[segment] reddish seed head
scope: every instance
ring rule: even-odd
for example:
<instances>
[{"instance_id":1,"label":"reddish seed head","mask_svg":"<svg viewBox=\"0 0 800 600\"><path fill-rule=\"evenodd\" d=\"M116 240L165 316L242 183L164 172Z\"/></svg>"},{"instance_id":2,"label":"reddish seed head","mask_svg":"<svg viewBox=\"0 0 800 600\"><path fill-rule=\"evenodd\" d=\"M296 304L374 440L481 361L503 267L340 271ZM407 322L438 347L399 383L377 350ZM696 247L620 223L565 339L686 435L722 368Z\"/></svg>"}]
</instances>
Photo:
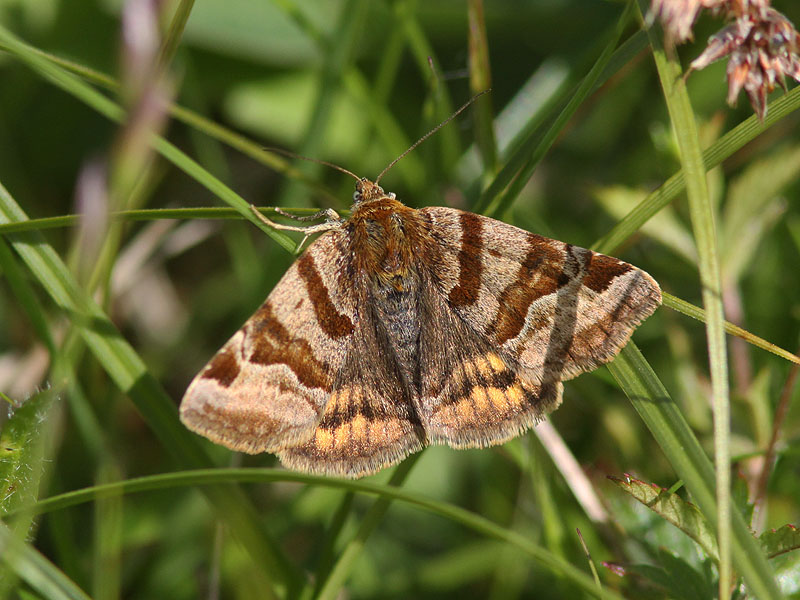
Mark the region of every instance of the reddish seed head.
<instances>
[{"instance_id":1,"label":"reddish seed head","mask_svg":"<svg viewBox=\"0 0 800 600\"><path fill-rule=\"evenodd\" d=\"M785 76L800 80L800 36L792 23L781 13L770 7L770 0L653 0L651 13L661 19L668 39L679 43L692 37L691 27L701 9L705 8L724 13L731 23L709 39L708 45L702 54L691 63L690 70L699 70L724 57L730 57L727 69L728 89L727 102L733 106L741 90L745 91L751 104L761 120L765 118L767 111L767 95L778 85L785 89Z\"/></svg>"}]
</instances>

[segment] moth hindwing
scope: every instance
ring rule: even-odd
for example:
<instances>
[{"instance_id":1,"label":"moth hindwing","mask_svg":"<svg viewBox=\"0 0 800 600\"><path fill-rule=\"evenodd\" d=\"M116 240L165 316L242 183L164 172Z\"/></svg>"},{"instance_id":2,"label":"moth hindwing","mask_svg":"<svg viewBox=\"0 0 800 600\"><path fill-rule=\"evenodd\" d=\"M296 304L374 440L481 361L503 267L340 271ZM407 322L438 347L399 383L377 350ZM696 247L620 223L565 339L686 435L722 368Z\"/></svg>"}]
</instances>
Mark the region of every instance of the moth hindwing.
<instances>
[{"instance_id":1,"label":"moth hindwing","mask_svg":"<svg viewBox=\"0 0 800 600\"><path fill-rule=\"evenodd\" d=\"M332 222L285 274L264 303L194 379L181 402L181 418L189 428L236 451L276 453L287 467L314 473L357 478L375 472L432 443L457 447L483 447L503 443L528 429L562 402L562 382L611 360L627 342L637 325L655 311L661 300L660 287L647 273L615 258L530 233L490 218L445 207L411 209L370 181L359 180L351 218Z\"/></svg>"}]
</instances>

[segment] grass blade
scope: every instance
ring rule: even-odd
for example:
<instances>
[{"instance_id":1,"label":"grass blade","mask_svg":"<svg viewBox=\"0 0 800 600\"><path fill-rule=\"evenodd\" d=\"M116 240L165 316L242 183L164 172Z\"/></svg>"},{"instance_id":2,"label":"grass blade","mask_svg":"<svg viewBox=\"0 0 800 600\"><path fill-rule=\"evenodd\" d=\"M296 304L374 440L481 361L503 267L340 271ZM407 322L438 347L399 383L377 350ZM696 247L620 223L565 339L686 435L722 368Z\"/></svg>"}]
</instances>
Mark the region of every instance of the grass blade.
<instances>
[{"instance_id":1,"label":"grass blade","mask_svg":"<svg viewBox=\"0 0 800 600\"><path fill-rule=\"evenodd\" d=\"M562 576L594 597L620 600L620 596L611 590L598 588L591 577L568 562L534 543L527 537L511 529L502 527L482 516L457 506L397 487L372 483L361 480L345 480L275 469L209 469L168 473L138 478L107 485L81 489L49 498L29 507L37 513L49 512L89 501L107 495L165 489L176 486L213 486L228 482L292 482L325 487L378 496L383 499L403 502L461 524L485 536L505 542L533 559L544 567Z\"/></svg>"},{"instance_id":2,"label":"grass blade","mask_svg":"<svg viewBox=\"0 0 800 600\"><path fill-rule=\"evenodd\" d=\"M527 183L535 169L557 138L566 124L585 99L591 94L609 62L625 26L630 19L632 3L628 3L613 29L609 41L588 74L584 77L574 94L539 142L533 135L526 143L522 145L516 155L520 160L524 160L523 164L517 165L513 157L507 163L492 183L484 192L473 210L488 216L501 215L508 207ZM510 180L508 187L502 197L500 193L504 190L497 182ZM535 147L528 150L527 146L534 142L538 142ZM512 172L517 174L509 179Z\"/></svg>"},{"instance_id":3,"label":"grass blade","mask_svg":"<svg viewBox=\"0 0 800 600\"><path fill-rule=\"evenodd\" d=\"M717 514L716 528L719 556L719 599L729 596L732 583L730 523L731 518L730 477L730 404L720 265L714 210L710 200L695 118L676 56L669 57L660 44L659 33L651 27L648 31L672 126L677 140L682 168L685 177L691 220L698 253L702 297L706 313L706 327L713 401Z\"/></svg>"},{"instance_id":4,"label":"grass blade","mask_svg":"<svg viewBox=\"0 0 800 600\"><path fill-rule=\"evenodd\" d=\"M655 373L632 341L622 351L608 367L651 432L680 479L684 481L699 508L710 523L717 523L717 514L714 485L714 470L710 461L678 408ZM731 515L731 525L732 535L731 546L733 561L738 571L744 578L753 596L759 598L781 598L780 594L770 567L740 513L734 510Z\"/></svg>"},{"instance_id":5,"label":"grass blade","mask_svg":"<svg viewBox=\"0 0 800 600\"><path fill-rule=\"evenodd\" d=\"M93 108L106 117L116 122L121 122L124 118L123 109L72 74L63 69L29 49L6 30L0 26L0 41L8 47L14 54L49 81ZM253 223L288 251L293 252L296 244L286 235L263 224L252 214L249 203L171 143L160 137L152 136L151 142L156 151L169 160L214 194L233 207L248 220Z\"/></svg>"},{"instance_id":6,"label":"grass blade","mask_svg":"<svg viewBox=\"0 0 800 600\"><path fill-rule=\"evenodd\" d=\"M796 364L800 364L800 357L761 338L725 320L724 327L726 332L741 338L753 345L767 351L777 355L786 360ZM663 293L663 305L690 317L702 322L706 322L706 312L702 309L693 305L686 301L667 293Z\"/></svg>"},{"instance_id":7,"label":"grass blade","mask_svg":"<svg viewBox=\"0 0 800 600\"><path fill-rule=\"evenodd\" d=\"M470 85L472 93L475 94L491 88L491 71L485 22L483 0L470 0L468 4L470 69ZM498 156L494 130L494 122L490 95L485 95L476 100L473 110L476 133L476 144L480 151L483 161L485 171L491 173L496 171Z\"/></svg>"},{"instance_id":8,"label":"grass blade","mask_svg":"<svg viewBox=\"0 0 800 600\"><path fill-rule=\"evenodd\" d=\"M770 104L769 112L762 124L754 114L723 136L703 152L703 161L706 171L711 170L781 120L800 108L800 85ZM593 250L610 255L640 229L650 218L684 191L686 185L683 170L676 173L644 199L605 235L592 246Z\"/></svg>"},{"instance_id":9,"label":"grass blade","mask_svg":"<svg viewBox=\"0 0 800 600\"><path fill-rule=\"evenodd\" d=\"M161 46L157 62L157 70L163 70L172 60L176 52L191 11L194 4L194 0L181 0L176 8L168 30Z\"/></svg>"},{"instance_id":10,"label":"grass blade","mask_svg":"<svg viewBox=\"0 0 800 600\"><path fill-rule=\"evenodd\" d=\"M13 569L18 576L41 594L41 597L50 600L91 600L89 596L85 593L61 571L41 554L29 545L16 538L6 525L0 522L0 560Z\"/></svg>"},{"instance_id":11,"label":"grass blade","mask_svg":"<svg viewBox=\"0 0 800 600\"><path fill-rule=\"evenodd\" d=\"M324 579L319 582L317 600L335 600L338 596L358 557L363 549L367 539L380 522L391 504L392 500L381 496L370 508L362 519L356 534L345 546L333 567ZM404 461L396 468L389 482L390 486L400 487L421 455L417 453Z\"/></svg>"},{"instance_id":12,"label":"grass blade","mask_svg":"<svg viewBox=\"0 0 800 600\"><path fill-rule=\"evenodd\" d=\"M118 387L129 396L152 430L181 466L188 468L211 466L211 461L197 439L180 423L174 403L149 372L140 358L98 306L80 288L56 253L38 233L9 235L10 243L52 299L71 319L95 357ZM300 576L263 529L256 511L240 490L225 488L209 488L206 492L211 502L256 560L266 565L275 579L290 587L299 586ZM27 219L26 215L1 184L0 186L0 222L13 222ZM265 591L271 587L265 580Z\"/></svg>"}]
</instances>

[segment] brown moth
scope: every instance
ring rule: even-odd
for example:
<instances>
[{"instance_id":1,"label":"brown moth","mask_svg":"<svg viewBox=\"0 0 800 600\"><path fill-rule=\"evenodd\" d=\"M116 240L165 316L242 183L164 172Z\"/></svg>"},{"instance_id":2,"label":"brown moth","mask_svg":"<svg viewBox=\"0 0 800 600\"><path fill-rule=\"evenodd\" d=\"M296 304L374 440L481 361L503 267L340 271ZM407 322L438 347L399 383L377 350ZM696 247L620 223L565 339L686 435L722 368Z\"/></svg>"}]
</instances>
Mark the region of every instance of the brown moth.
<instances>
[{"instance_id":1,"label":"brown moth","mask_svg":"<svg viewBox=\"0 0 800 600\"><path fill-rule=\"evenodd\" d=\"M307 233L326 231L293 264L263 304L193 380L179 407L182 421L190 429L232 449L249 453L272 452L289 468L314 473L355 478L374 473L433 443L459 448L499 445L529 429L561 403L563 382L611 360L629 340L634 329L660 305L662 292L649 274L615 258L536 235L490 218L446 207L410 209L369 179L358 179L351 218L342 220L330 210L328 222L306 229Z\"/></svg>"}]
</instances>

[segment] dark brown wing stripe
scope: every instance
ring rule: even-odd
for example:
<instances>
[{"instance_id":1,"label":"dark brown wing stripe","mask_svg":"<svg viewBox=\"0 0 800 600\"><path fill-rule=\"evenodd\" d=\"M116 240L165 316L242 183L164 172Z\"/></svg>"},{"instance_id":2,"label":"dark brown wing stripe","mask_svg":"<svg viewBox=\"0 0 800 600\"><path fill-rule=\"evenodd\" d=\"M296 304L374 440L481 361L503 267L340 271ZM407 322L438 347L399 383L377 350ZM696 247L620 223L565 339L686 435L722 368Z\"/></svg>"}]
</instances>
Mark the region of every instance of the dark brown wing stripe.
<instances>
[{"instance_id":1,"label":"dark brown wing stripe","mask_svg":"<svg viewBox=\"0 0 800 600\"><path fill-rule=\"evenodd\" d=\"M610 285L614 279L630 271L632 267L626 263L604 255L593 253L587 268L588 273L584 278L582 283L589 288L598 293L605 291Z\"/></svg>"},{"instance_id":2,"label":"dark brown wing stripe","mask_svg":"<svg viewBox=\"0 0 800 600\"><path fill-rule=\"evenodd\" d=\"M254 328L245 332L247 338L253 342L253 348L249 360L254 363L266 365L275 364L285 364L294 372L300 383L310 388L318 388L329 390L331 383L328 366L317 359L310 344L307 340L293 337L273 313L268 301L259 310L253 317Z\"/></svg>"},{"instance_id":3,"label":"dark brown wing stripe","mask_svg":"<svg viewBox=\"0 0 800 600\"><path fill-rule=\"evenodd\" d=\"M216 380L224 387L229 387L239 374L240 368L233 349L229 348L218 353L209 364L202 376L207 379L212 379Z\"/></svg>"},{"instance_id":4,"label":"dark brown wing stripe","mask_svg":"<svg viewBox=\"0 0 800 600\"><path fill-rule=\"evenodd\" d=\"M570 281L570 277L563 271L564 263L563 256L552 245L550 241L536 235L529 235L529 250L519 268L516 280L504 289L499 298L499 304L501 308L490 327L498 344L502 344L518 335L523 329L528 318L528 310L532 303L542 297L553 293Z\"/></svg>"},{"instance_id":5,"label":"dark brown wing stripe","mask_svg":"<svg viewBox=\"0 0 800 600\"><path fill-rule=\"evenodd\" d=\"M350 335L353 331L353 324L348 316L340 313L331 301L328 288L323 281L316 267L311 253L307 251L297 260L298 273L305 283L308 294L314 309L318 324L329 337L336 339Z\"/></svg>"},{"instance_id":6,"label":"dark brown wing stripe","mask_svg":"<svg viewBox=\"0 0 800 600\"><path fill-rule=\"evenodd\" d=\"M458 254L459 266L459 280L457 285L450 291L449 300L453 306L467 306L476 303L481 285L481 279L483 267L481 259L481 254L483 250L483 228L482 217L472 213L462 213L460 217L461 233L461 247Z\"/></svg>"}]
</instances>

